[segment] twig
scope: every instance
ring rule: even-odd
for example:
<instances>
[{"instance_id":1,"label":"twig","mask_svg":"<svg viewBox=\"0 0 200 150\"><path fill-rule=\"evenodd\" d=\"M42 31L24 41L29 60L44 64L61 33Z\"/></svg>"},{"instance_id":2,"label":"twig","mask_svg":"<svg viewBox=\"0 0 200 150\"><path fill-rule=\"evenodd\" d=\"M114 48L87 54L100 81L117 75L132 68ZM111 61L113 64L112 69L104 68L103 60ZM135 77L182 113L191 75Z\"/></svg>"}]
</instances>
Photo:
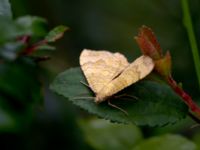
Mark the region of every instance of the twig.
<instances>
[{"instance_id":1,"label":"twig","mask_svg":"<svg viewBox=\"0 0 200 150\"><path fill-rule=\"evenodd\" d=\"M43 41L40 41L34 44L29 47L28 47L24 50L23 54L28 55L33 53L38 47L47 43L47 41L45 40L41 40Z\"/></svg>"},{"instance_id":2,"label":"twig","mask_svg":"<svg viewBox=\"0 0 200 150\"><path fill-rule=\"evenodd\" d=\"M178 85L174 79L173 79L170 75L167 79L168 84L172 87L175 92L180 96L190 109L192 112L196 114L200 122L200 109L199 107L186 92L179 86Z\"/></svg>"}]
</instances>

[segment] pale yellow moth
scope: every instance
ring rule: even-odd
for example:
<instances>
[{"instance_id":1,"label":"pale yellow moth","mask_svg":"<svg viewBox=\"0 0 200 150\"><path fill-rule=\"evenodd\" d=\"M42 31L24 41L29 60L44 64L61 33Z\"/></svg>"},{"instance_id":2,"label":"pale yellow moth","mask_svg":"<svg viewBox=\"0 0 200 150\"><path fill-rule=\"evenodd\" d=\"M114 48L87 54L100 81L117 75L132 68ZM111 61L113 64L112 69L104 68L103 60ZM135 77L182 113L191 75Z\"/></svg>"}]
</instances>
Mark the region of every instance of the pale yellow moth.
<instances>
[{"instance_id":1,"label":"pale yellow moth","mask_svg":"<svg viewBox=\"0 0 200 150\"><path fill-rule=\"evenodd\" d=\"M154 63L152 59L148 56L143 55L141 56L131 63L128 62L124 55L123 55L119 53L112 53L108 51L96 51L92 50L84 49L81 54L80 57L80 65L83 72L89 84L89 86L93 91L96 95L95 100L96 103L99 103L103 101L127 87L140 80L147 76L152 71L154 67Z\"/></svg>"}]
</instances>

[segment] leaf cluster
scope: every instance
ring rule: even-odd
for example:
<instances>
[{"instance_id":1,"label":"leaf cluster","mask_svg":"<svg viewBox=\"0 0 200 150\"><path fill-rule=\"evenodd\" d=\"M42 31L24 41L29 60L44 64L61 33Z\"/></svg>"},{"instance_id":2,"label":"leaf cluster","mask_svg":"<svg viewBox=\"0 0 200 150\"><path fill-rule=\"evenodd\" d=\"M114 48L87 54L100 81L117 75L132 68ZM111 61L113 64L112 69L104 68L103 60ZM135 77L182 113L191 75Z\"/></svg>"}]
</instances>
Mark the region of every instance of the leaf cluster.
<instances>
[{"instance_id":1,"label":"leaf cluster","mask_svg":"<svg viewBox=\"0 0 200 150\"><path fill-rule=\"evenodd\" d=\"M41 60L47 57L45 56L34 56L34 54L38 49L43 50L49 49L52 50L52 47L47 44L50 42L54 42L62 36L64 32L67 28L64 26L59 26L48 32L47 28L47 24L46 20L40 17L34 16L23 16L15 19L12 17L12 13L10 4L8 0L1 0L0 3L0 69L0 111L1 117L0 126L0 130L14 130L19 128L17 127L23 127L26 123L30 122L36 108L39 108L43 101L42 86L39 79L40 73L38 72L42 69L38 65L36 60Z\"/></svg>"}]
</instances>

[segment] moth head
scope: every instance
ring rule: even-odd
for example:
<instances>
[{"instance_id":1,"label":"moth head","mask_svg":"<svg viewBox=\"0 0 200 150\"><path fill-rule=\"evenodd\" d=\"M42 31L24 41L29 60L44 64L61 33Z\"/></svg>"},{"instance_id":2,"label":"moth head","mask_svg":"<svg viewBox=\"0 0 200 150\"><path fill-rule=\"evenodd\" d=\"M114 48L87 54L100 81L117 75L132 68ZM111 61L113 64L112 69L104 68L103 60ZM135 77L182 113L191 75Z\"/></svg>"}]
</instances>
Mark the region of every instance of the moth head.
<instances>
[{"instance_id":1,"label":"moth head","mask_svg":"<svg viewBox=\"0 0 200 150\"><path fill-rule=\"evenodd\" d=\"M97 104L102 102L106 100L108 97L98 94L97 94L95 98L95 101Z\"/></svg>"}]
</instances>

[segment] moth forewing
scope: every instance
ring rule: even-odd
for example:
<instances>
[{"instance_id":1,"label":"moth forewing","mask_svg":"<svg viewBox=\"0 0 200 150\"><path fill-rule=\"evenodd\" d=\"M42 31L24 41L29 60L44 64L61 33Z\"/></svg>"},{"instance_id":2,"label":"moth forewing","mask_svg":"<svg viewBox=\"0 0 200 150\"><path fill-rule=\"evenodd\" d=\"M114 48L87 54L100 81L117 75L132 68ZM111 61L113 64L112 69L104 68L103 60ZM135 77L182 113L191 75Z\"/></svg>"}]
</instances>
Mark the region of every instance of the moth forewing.
<instances>
[{"instance_id":1,"label":"moth forewing","mask_svg":"<svg viewBox=\"0 0 200 150\"><path fill-rule=\"evenodd\" d=\"M105 86L104 87L99 93L97 93L95 100L98 104L99 103L103 101L107 99L106 98L111 96L117 93L125 88L142 79L145 77L153 70L154 66L153 60L150 57L146 56L141 56L138 58L127 67L117 78L115 78Z\"/></svg>"},{"instance_id":2,"label":"moth forewing","mask_svg":"<svg viewBox=\"0 0 200 150\"><path fill-rule=\"evenodd\" d=\"M85 49L84 49L81 54L80 57L80 62L81 68L88 82L94 93L97 93L106 85L129 64L127 60L122 54L118 53L113 53L106 51L96 51Z\"/></svg>"}]
</instances>

